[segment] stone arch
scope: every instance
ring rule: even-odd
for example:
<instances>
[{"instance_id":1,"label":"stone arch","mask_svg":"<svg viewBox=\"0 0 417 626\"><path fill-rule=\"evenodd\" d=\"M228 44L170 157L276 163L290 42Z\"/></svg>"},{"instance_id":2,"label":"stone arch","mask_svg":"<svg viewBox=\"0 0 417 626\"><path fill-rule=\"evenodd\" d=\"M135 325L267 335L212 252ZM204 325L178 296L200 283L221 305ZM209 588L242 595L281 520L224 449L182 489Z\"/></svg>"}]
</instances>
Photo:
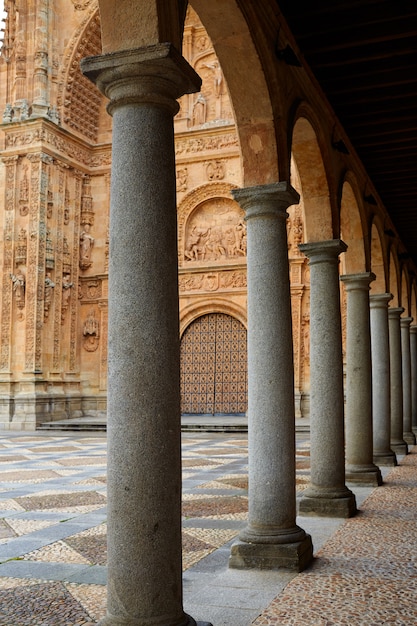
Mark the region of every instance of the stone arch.
<instances>
[{"instance_id":1,"label":"stone arch","mask_svg":"<svg viewBox=\"0 0 417 626\"><path fill-rule=\"evenodd\" d=\"M400 306L401 296L401 275L398 257L395 250L394 246L392 246L389 253L389 270L388 274L389 284L389 292L393 294L393 298L390 304L391 307L396 307Z\"/></svg>"},{"instance_id":2,"label":"stone arch","mask_svg":"<svg viewBox=\"0 0 417 626\"><path fill-rule=\"evenodd\" d=\"M409 316L411 311L410 292L410 277L406 267L404 265L400 270L400 298L399 305L403 307L405 316Z\"/></svg>"},{"instance_id":3,"label":"stone arch","mask_svg":"<svg viewBox=\"0 0 417 626\"><path fill-rule=\"evenodd\" d=\"M363 208L358 201L360 195L356 180L354 176L347 173L342 184L340 216L340 233L341 239L349 246L346 252L343 256L344 272L348 274L354 274L366 272L369 265L369 258L368 235L366 231Z\"/></svg>"},{"instance_id":4,"label":"stone arch","mask_svg":"<svg viewBox=\"0 0 417 626\"><path fill-rule=\"evenodd\" d=\"M226 80L234 112L242 155L243 181L244 186L268 184L279 180L278 148L276 138L273 110L266 79L255 42L250 31L247 20L238 4L233 0L194 0L191 5L201 20L212 42ZM161 41L169 41L181 50L181 35L177 29L181 21L181 15L173 15L178 5L185 6L184 2L167 2L167 8L162 13L155 2L131 0L121 0L117 3L107 0L98 0L102 24L102 38L103 52L108 53L140 47ZM143 20L131 19L140 12L145 16ZM247 75L251 75L251 80L247 81Z\"/></svg>"},{"instance_id":5,"label":"stone arch","mask_svg":"<svg viewBox=\"0 0 417 626\"><path fill-rule=\"evenodd\" d=\"M305 221L305 242L328 240L334 238L335 232L328 180L322 148L324 143L320 136L320 126L317 121L311 121L314 117L313 113L304 104L295 114L292 136L292 154L298 171L304 207Z\"/></svg>"},{"instance_id":6,"label":"stone arch","mask_svg":"<svg viewBox=\"0 0 417 626\"><path fill-rule=\"evenodd\" d=\"M181 392L181 412L206 415L247 413L247 335L246 328L240 320L228 312L219 312L212 306L210 310L194 318L185 328L181 337L181 366L180 370Z\"/></svg>"},{"instance_id":7,"label":"stone arch","mask_svg":"<svg viewBox=\"0 0 417 626\"><path fill-rule=\"evenodd\" d=\"M374 294L386 293L388 289L388 262L387 251L385 243L385 238L383 225L378 216L375 216L371 222L371 235L370 240L371 266L370 268L377 278L370 284L371 290Z\"/></svg>"},{"instance_id":8,"label":"stone arch","mask_svg":"<svg viewBox=\"0 0 417 626\"><path fill-rule=\"evenodd\" d=\"M210 298L210 300L200 300L191 304L183 309L181 313L180 324L180 338L188 326L197 318L207 314L215 312L227 314L239 320L246 329L247 327L247 312L245 308L228 299L220 297Z\"/></svg>"},{"instance_id":9,"label":"stone arch","mask_svg":"<svg viewBox=\"0 0 417 626\"><path fill-rule=\"evenodd\" d=\"M413 324L417 326L417 286L415 277L414 277L411 282L410 289L410 316L413 317Z\"/></svg>"}]
</instances>

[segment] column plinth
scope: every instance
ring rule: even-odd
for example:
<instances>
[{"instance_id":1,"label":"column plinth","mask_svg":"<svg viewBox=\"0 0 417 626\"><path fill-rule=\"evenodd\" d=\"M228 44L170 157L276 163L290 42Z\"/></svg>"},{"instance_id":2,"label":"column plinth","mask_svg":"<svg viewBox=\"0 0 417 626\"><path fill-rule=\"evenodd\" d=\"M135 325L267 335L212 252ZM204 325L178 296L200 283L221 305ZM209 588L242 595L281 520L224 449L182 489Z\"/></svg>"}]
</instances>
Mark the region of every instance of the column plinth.
<instances>
[{"instance_id":1,"label":"column plinth","mask_svg":"<svg viewBox=\"0 0 417 626\"><path fill-rule=\"evenodd\" d=\"M248 433L249 455L249 503L248 524L232 547L229 565L234 568L289 569L300 571L310 563L313 552L311 537L296 525L294 374L293 367L292 330L286 220L288 207L300 201L297 192L285 182L237 190L231 192L246 212L247 236L248 328Z\"/></svg>"},{"instance_id":2,"label":"column plinth","mask_svg":"<svg viewBox=\"0 0 417 626\"><path fill-rule=\"evenodd\" d=\"M408 447L406 442L403 437L404 428L403 425L403 390L402 367L401 333L400 322L400 316L405 310L401 307L388 308L389 337L390 369L390 396L391 418L391 447L395 453L403 455L408 454Z\"/></svg>"},{"instance_id":3,"label":"column plinth","mask_svg":"<svg viewBox=\"0 0 417 626\"><path fill-rule=\"evenodd\" d=\"M346 406L345 421L346 443L346 480L363 485L378 486L382 484L382 478L380 470L373 462L372 409L371 343L370 336L369 289L371 281L375 280L375 275L371 273L357 274L340 276L346 288L347 299L346 362Z\"/></svg>"},{"instance_id":4,"label":"column plinth","mask_svg":"<svg viewBox=\"0 0 417 626\"><path fill-rule=\"evenodd\" d=\"M344 437L344 404L343 373L338 256L348 248L340 239L321 242L303 244L298 247L309 258L310 275L310 437L311 481L300 502L300 514L339 517L350 517L356 513L356 504L355 495L345 486Z\"/></svg>"},{"instance_id":5,"label":"column plinth","mask_svg":"<svg viewBox=\"0 0 417 626\"><path fill-rule=\"evenodd\" d=\"M401 339L402 369L403 395L403 437L405 442L409 445L416 445L416 437L412 430L412 396L411 373L411 357L410 334L410 326L413 319L412 317L400 317Z\"/></svg>"},{"instance_id":6,"label":"column plinth","mask_svg":"<svg viewBox=\"0 0 417 626\"><path fill-rule=\"evenodd\" d=\"M373 458L375 463L380 466L387 466L391 467L397 465L396 456L390 445L390 434L391 430L390 421L391 410L390 405L390 372L388 326L388 304L393 295L389 293L371 294L370 301L371 341L372 373L372 396L373 418Z\"/></svg>"},{"instance_id":7,"label":"column plinth","mask_svg":"<svg viewBox=\"0 0 417 626\"><path fill-rule=\"evenodd\" d=\"M82 70L111 99L108 108L113 117L109 274L108 359L108 586L107 616L99 623L106 626L194 626L196 622L182 610L181 469L177 244L177 229L173 116L178 109L176 97L198 90L201 81L189 65L169 43L82 60Z\"/></svg>"},{"instance_id":8,"label":"column plinth","mask_svg":"<svg viewBox=\"0 0 417 626\"><path fill-rule=\"evenodd\" d=\"M412 420L412 432L417 436L417 326L413 324L410 328L410 347L411 369L411 384Z\"/></svg>"}]
</instances>

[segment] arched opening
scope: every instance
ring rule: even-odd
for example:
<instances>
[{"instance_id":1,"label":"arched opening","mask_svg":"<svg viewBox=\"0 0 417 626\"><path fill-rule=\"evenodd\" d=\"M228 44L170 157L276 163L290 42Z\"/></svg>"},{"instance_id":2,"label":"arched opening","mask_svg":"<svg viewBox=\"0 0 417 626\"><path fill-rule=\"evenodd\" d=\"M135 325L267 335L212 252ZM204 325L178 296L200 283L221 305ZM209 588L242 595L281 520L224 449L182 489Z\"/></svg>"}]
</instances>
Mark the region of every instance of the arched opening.
<instances>
[{"instance_id":1,"label":"arched opening","mask_svg":"<svg viewBox=\"0 0 417 626\"><path fill-rule=\"evenodd\" d=\"M244 414L247 410L247 346L246 329L238 319L224 313L214 312L197 317L184 331L181 341L181 367L180 371L181 391L181 414L214 415Z\"/></svg>"}]
</instances>

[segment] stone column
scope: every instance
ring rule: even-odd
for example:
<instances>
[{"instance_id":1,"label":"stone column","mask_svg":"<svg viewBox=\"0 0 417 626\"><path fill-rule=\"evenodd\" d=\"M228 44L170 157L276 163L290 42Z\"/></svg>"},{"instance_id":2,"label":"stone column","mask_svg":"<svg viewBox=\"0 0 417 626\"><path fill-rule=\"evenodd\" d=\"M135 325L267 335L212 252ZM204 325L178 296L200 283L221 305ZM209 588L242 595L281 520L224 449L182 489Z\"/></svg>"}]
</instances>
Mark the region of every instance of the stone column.
<instances>
[{"instance_id":1,"label":"stone column","mask_svg":"<svg viewBox=\"0 0 417 626\"><path fill-rule=\"evenodd\" d=\"M200 80L188 64L170 44L160 44L139 49L109 54L84 60L81 65L84 72L110 100L108 108L113 117L112 167L110 222L108 353L108 574L107 616L99 623L104 626L192 626L196 622L184 613L182 605L181 524L181 474L177 244L177 229L173 117L179 108L175 98L199 88Z\"/></svg>"},{"instance_id":2,"label":"stone column","mask_svg":"<svg viewBox=\"0 0 417 626\"><path fill-rule=\"evenodd\" d=\"M332 517L348 517L356 514L356 503L354 494L345 486L344 417L343 363L342 352L339 277L338 270L339 254L348 248L340 239L299 245L300 249L309 259L310 271L310 398L311 482L300 503L300 514L314 514Z\"/></svg>"},{"instance_id":3,"label":"stone column","mask_svg":"<svg viewBox=\"0 0 417 626\"><path fill-rule=\"evenodd\" d=\"M295 447L294 381L289 272L286 225L287 207L299 201L298 193L285 182L232 191L235 198L246 212L247 233L248 329L248 426L249 448L249 511L248 524L231 548L230 567L271 569L284 568L302 571L312 560L312 538L296 525Z\"/></svg>"},{"instance_id":4,"label":"stone column","mask_svg":"<svg viewBox=\"0 0 417 626\"><path fill-rule=\"evenodd\" d=\"M390 368L390 395L391 417L391 448L398 454L408 454L408 447L403 437L403 393L402 370L401 336L400 321L400 317L404 310L402 307L388 308L389 332Z\"/></svg>"},{"instance_id":5,"label":"stone column","mask_svg":"<svg viewBox=\"0 0 417 626\"><path fill-rule=\"evenodd\" d=\"M417 434L417 325L410 326L410 343L411 365L411 386L412 394L411 392L412 400L412 430L415 435Z\"/></svg>"},{"instance_id":6,"label":"stone column","mask_svg":"<svg viewBox=\"0 0 417 626\"><path fill-rule=\"evenodd\" d=\"M410 445L416 445L416 440L415 436L412 430L412 400L411 377L411 358L410 335L410 325L413 319L412 317L400 317L401 339L402 369L403 395L403 437L406 443Z\"/></svg>"},{"instance_id":7,"label":"stone column","mask_svg":"<svg viewBox=\"0 0 417 626\"><path fill-rule=\"evenodd\" d=\"M380 470L373 462L372 411L372 385L371 362L370 320L369 305L369 284L375 279L375 275L371 273L357 274L340 276L345 285L347 296L347 335L346 354L347 358L346 375L346 413L345 422L346 444L346 480L363 485L376 486L383 484Z\"/></svg>"},{"instance_id":8,"label":"stone column","mask_svg":"<svg viewBox=\"0 0 417 626\"><path fill-rule=\"evenodd\" d=\"M396 456L390 446L390 435L391 431L390 420L390 371L388 325L388 304L392 297L390 293L370 295L371 346L372 370L372 396L373 418L373 454L374 462L380 466L393 466L397 465Z\"/></svg>"}]
</instances>

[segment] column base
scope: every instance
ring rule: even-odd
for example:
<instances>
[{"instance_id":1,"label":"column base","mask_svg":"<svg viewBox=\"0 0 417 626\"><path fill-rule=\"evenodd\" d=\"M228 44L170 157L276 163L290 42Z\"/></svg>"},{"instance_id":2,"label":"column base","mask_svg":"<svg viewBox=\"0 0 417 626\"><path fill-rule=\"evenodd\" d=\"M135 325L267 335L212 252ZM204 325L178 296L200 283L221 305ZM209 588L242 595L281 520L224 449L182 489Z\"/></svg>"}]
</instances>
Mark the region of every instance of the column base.
<instances>
[{"instance_id":1,"label":"column base","mask_svg":"<svg viewBox=\"0 0 417 626\"><path fill-rule=\"evenodd\" d=\"M409 432L405 432L403 433L403 437L406 443L411 446L416 445L416 437L414 433L410 431Z\"/></svg>"},{"instance_id":2,"label":"column base","mask_svg":"<svg viewBox=\"0 0 417 626\"><path fill-rule=\"evenodd\" d=\"M378 466L389 467L393 467L397 466L397 461L395 453L391 450L385 452L374 452L373 459L374 463Z\"/></svg>"},{"instance_id":3,"label":"column base","mask_svg":"<svg viewBox=\"0 0 417 626\"><path fill-rule=\"evenodd\" d=\"M252 569L275 570L284 569L292 571L300 572L307 568L313 559L313 547L310 535L306 534L302 541L285 544L277 544L249 543L239 540L232 544L229 560L229 567L236 569Z\"/></svg>"},{"instance_id":4,"label":"column base","mask_svg":"<svg viewBox=\"0 0 417 626\"><path fill-rule=\"evenodd\" d=\"M357 513L356 500L354 494L347 490L348 495L344 497L337 497L325 496L323 497L303 495L299 507L299 515L312 516L317 516L337 518L348 518L353 516Z\"/></svg>"},{"instance_id":5,"label":"column base","mask_svg":"<svg viewBox=\"0 0 417 626\"><path fill-rule=\"evenodd\" d=\"M151 623L145 618L136 618L112 616L107 616L98 622L98 626L147 626ZM185 621L178 622L175 626L213 626L210 622L196 622L191 616L184 614ZM167 616L168 621L152 622L153 625L158 626L173 626L171 619ZM160 619L164 621L164 618Z\"/></svg>"},{"instance_id":6,"label":"column base","mask_svg":"<svg viewBox=\"0 0 417 626\"><path fill-rule=\"evenodd\" d=\"M358 467L355 468L347 466L346 468L345 479L347 481L361 486L365 486L374 487L382 485L383 483L382 475L380 469L376 466L366 466L362 468Z\"/></svg>"},{"instance_id":7,"label":"column base","mask_svg":"<svg viewBox=\"0 0 417 626\"><path fill-rule=\"evenodd\" d=\"M391 442L391 447L394 452L398 455L407 455L408 453L408 446L406 442L404 441L400 441L402 442L394 442L396 443Z\"/></svg>"}]
</instances>

